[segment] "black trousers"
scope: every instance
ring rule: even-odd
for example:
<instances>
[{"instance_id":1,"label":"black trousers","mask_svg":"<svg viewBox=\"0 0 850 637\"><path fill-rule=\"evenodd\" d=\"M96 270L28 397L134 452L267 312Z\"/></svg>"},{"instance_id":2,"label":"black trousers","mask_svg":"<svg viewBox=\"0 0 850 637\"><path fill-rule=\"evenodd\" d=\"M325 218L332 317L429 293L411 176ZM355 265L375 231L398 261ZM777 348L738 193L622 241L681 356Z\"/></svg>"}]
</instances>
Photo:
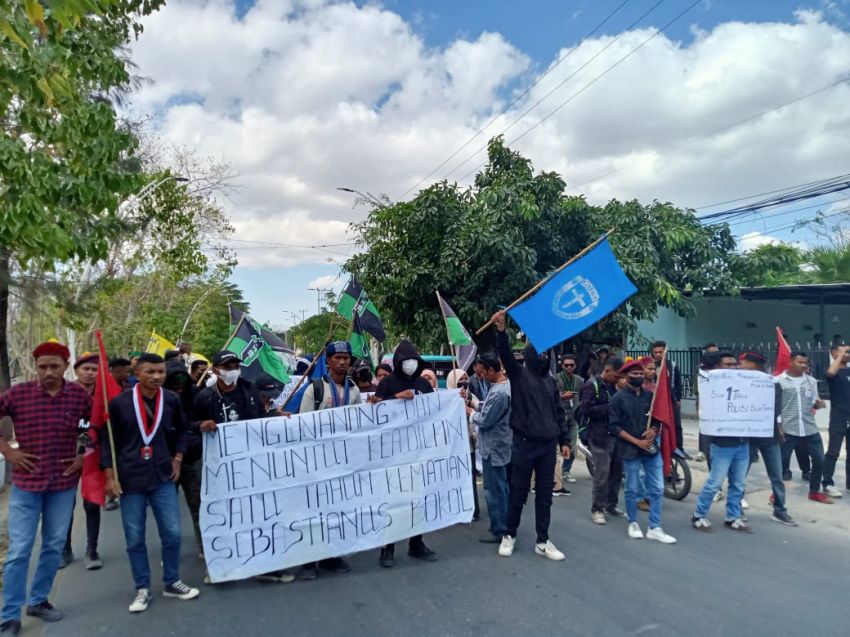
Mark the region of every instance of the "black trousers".
<instances>
[{"instance_id":1,"label":"black trousers","mask_svg":"<svg viewBox=\"0 0 850 637\"><path fill-rule=\"evenodd\" d=\"M556 440L541 441L515 436L513 441L511 461L510 492L507 522L507 531L510 536L515 537L521 520L522 510L530 490L532 472L536 474L535 495L535 510L537 543L544 543L549 539L548 530L549 530L556 458Z\"/></svg>"},{"instance_id":2,"label":"black trousers","mask_svg":"<svg viewBox=\"0 0 850 637\"><path fill-rule=\"evenodd\" d=\"M825 457L823 476L823 483L824 487L834 485L834 473L837 461L841 451L842 444L845 443L847 452L847 457L845 461L845 484L850 490L850 425L844 425L841 429L834 427L830 427L829 432L828 448L826 452Z\"/></svg>"},{"instance_id":3,"label":"black trousers","mask_svg":"<svg viewBox=\"0 0 850 637\"><path fill-rule=\"evenodd\" d=\"M83 498L83 506L86 517L87 541L86 552L96 552L98 543L101 518L101 507L97 504L89 502ZM65 548L66 551L71 551L72 545L73 513L72 511L71 521L68 530Z\"/></svg>"}]
</instances>

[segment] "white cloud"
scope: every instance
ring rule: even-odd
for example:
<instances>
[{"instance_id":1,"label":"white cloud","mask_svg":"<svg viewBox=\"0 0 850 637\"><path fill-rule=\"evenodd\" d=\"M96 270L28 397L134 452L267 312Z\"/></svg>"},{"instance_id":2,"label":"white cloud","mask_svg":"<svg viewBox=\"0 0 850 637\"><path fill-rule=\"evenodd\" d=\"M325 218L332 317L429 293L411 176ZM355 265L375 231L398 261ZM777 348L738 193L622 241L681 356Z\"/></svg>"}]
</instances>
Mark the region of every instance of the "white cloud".
<instances>
[{"instance_id":1,"label":"white cloud","mask_svg":"<svg viewBox=\"0 0 850 637\"><path fill-rule=\"evenodd\" d=\"M528 86L529 58L498 34L488 32L473 40L458 39L442 49L429 48L400 16L374 3L263 0L238 21L227 0L182 0L151 16L133 54L141 74L153 80L133 97L137 112L156 112L161 133L174 141L229 160L239 173L240 189L230 207L239 239L305 245L348 243L347 224L366 215L363 207L352 208L353 196L335 189L340 186L398 197L449 155L504 106L506 86ZM571 185L606 175L577 190L596 203L612 197L671 200L680 205L696 206L831 176L846 170L846 150L850 136L850 87L846 84L717 135L707 135L850 74L850 35L813 12L800 12L794 24L730 22L702 32L687 46L660 35L515 144L540 169L560 171ZM609 35L585 42L535 87L517 106L431 178L438 179L612 41ZM651 35L651 28L629 32L506 134L510 142ZM353 245L318 249L241 247L240 262L250 268L344 259ZM448 177L456 180L483 161L483 152ZM764 238L749 237L749 246Z\"/></svg>"},{"instance_id":2,"label":"white cloud","mask_svg":"<svg viewBox=\"0 0 850 637\"><path fill-rule=\"evenodd\" d=\"M745 234L740 238L739 245L739 249L743 252L753 250L764 245L777 245L782 243L782 241L776 237L757 232L750 232Z\"/></svg>"},{"instance_id":3,"label":"white cloud","mask_svg":"<svg viewBox=\"0 0 850 637\"><path fill-rule=\"evenodd\" d=\"M308 288L326 290L333 289L339 281L339 277L331 275L327 275L315 279L309 282Z\"/></svg>"}]
</instances>

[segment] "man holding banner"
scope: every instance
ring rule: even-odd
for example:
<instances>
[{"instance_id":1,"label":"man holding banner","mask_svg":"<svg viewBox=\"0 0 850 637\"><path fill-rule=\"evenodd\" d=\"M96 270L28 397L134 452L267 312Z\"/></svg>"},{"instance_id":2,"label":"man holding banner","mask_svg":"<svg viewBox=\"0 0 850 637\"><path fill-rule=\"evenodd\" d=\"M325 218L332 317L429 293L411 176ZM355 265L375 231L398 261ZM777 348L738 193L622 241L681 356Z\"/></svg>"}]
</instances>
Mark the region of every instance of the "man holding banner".
<instances>
[{"instance_id":1,"label":"man holding banner","mask_svg":"<svg viewBox=\"0 0 850 637\"><path fill-rule=\"evenodd\" d=\"M337 341L329 344L325 350L328 372L323 378L313 380L304 393L298 412L302 414L325 409L332 409L337 407L360 404L361 400L359 389L352 379L347 376L351 364L352 350L350 343L345 341ZM303 565L298 575L299 579L308 581L316 579L318 567L333 573L348 573L351 569L348 563L341 557L334 557Z\"/></svg>"}]
</instances>

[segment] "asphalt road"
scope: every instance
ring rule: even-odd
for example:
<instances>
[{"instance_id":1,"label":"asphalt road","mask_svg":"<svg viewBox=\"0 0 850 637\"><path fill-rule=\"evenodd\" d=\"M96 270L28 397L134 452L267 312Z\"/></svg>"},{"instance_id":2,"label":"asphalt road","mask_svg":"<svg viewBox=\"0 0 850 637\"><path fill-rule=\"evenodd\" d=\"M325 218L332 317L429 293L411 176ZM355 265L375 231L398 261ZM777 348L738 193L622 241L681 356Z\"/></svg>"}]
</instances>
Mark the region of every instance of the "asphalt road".
<instances>
[{"instance_id":1,"label":"asphalt road","mask_svg":"<svg viewBox=\"0 0 850 637\"><path fill-rule=\"evenodd\" d=\"M590 482L582 466L577 468L573 496L557 498L553 505L552 540L567 553L567 562L554 563L533 553L533 507L527 508L514 557L498 558L495 546L476 542L487 522L454 527L427 537L428 544L440 553L438 563L416 563L399 550L395 569L380 569L375 551L350 557L354 572L348 575L326 575L313 582L285 584L251 581L211 586L202 584L204 566L196 556L187 513L184 509L183 579L203 590L200 599L186 602L162 598L156 532L151 521L148 534L154 572L154 600L146 613L131 616L126 609L134 593L123 543L119 512L104 512L101 553L106 565L102 571L87 572L78 560L59 575L52 601L67 614L62 622L48 626L27 620L27 631L59 637L91 635L252 635L264 633L298 635L560 635L756 635L847 635L847 592L850 587L850 533L845 526L850 510L850 496L830 507L803 502L801 484L792 484L790 507L802 525L791 529L769 521L763 470L759 464L751 472L749 517L756 533L744 535L722 528L723 511L716 504L710 514L717 528L713 534L702 534L689 527L695 492L683 502L664 501L664 528L680 540L673 546L627 539L625 520L613 520L601 528L589 520ZM75 544L79 556L85 541L82 511L75 518Z\"/></svg>"}]
</instances>

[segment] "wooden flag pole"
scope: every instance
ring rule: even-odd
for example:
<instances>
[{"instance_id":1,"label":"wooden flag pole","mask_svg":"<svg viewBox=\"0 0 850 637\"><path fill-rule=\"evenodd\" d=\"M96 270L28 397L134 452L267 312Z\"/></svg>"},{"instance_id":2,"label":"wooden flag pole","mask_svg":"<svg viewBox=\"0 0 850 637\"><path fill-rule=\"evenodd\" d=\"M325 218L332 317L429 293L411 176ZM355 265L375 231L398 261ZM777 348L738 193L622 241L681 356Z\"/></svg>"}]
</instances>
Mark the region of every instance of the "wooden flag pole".
<instances>
[{"instance_id":1,"label":"wooden flag pole","mask_svg":"<svg viewBox=\"0 0 850 637\"><path fill-rule=\"evenodd\" d=\"M610 236L614 231L613 227L566 262L551 274L540 281L505 308L506 312L513 308L531 296L547 282L554 277L564 269L585 255ZM492 319L488 321L476 331L476 335L479 335L492 325Z\"/></svg>"},{"instance_id":2,"label":"wooden flag pole","mask_svg":"<svg viewBox=\"0 0 850 637\"><path fill-rule=\"evenodd\" d=\"M457 367L456 362L456 357L454 347L454 345L451 340L451 332L450 332L446 316L443 310L443 305L441 296L438 291L435 291L438 300L438 304L440 308L441 314L444 320L444 324L447 331L447 338L450 349L451 356L452 360L452 370L456 371Z\"/></svg>"},{"instance_id":3,"label":"wooden flag pole","mask_svg":"<svg viewBox=\"0 0 850 637\"><path fill-rule=\"evenodd\" d=\"M104 403L104 407L106 407L106 425L112 459L112 471L119 494L122 493L119 476L117 468L117 459L113 433L108 410L108 398L106 378L106 374L109 372L107 367L99 371L101 378ZM100 356L99 361L100 364Z\"/></svg>"},{"instance_id":4,"label":"wooden flag pole","mask_svg":"<svg viewBox=\"0 0 850 637\"><path fill-rule=\"evenodd\" d=\"M648 416L646 429L647 431L651 428L652 416L653 411L658 392L657 389L657 382L661 377L661 373L666 369L667 353L667 348L665 347L663 354L662 362L661 366L661 370L657 371L656 376L656 390L653 394L651 401L650 408ZM669 378L668 381L669 384Z\"/></svg>"},{"instance_id":5,"label":"wooden flag pole","mask_svg":"<svg viewBox=\"0 0 850 637\"><path fill-rule=\"evenodd\" d=\"M304 383L310 376L311 373L318 361L325 353L329 343L327 342L313 360L299 381L290 393L286 400L280 408L280 411L284 411L292 398L298 391Z\"/></svg>"}]
</instances>

